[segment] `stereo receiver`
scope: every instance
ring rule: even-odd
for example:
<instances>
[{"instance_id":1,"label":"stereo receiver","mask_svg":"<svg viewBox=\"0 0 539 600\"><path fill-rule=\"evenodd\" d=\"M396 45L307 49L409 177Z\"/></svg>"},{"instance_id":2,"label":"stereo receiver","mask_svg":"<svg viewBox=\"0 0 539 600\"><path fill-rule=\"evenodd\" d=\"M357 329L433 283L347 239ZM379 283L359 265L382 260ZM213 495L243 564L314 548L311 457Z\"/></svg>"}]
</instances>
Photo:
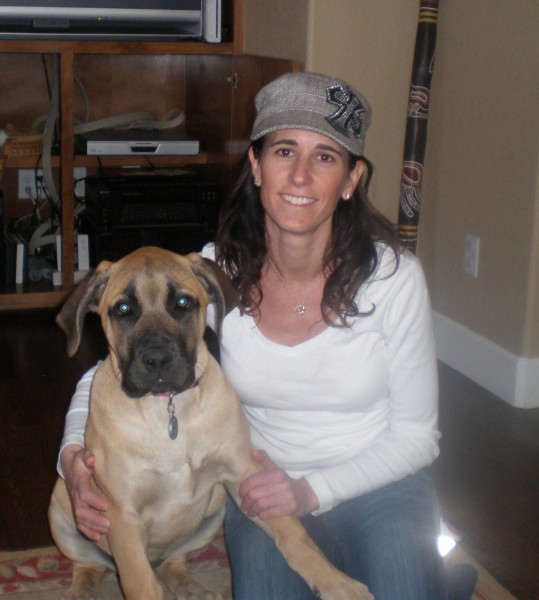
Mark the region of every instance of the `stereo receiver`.
<instances>
[{"instance_id":1,"label":"stereo receiver","mask_svg":"<svg viewBox=\"0 0 539 600\"><path fill-rule=\"evenodd\" d=\"M212 240L215 233L220 205L220 195L218 185L195 175L176 175L138 174L134 175L94 176L86 178L86 207L81 216L79 230L90 235L91 259L93 266L102 259L115 260L142 245L156 245L181 253L197 251L208 241Z\"/></svg>"}]
</instances>

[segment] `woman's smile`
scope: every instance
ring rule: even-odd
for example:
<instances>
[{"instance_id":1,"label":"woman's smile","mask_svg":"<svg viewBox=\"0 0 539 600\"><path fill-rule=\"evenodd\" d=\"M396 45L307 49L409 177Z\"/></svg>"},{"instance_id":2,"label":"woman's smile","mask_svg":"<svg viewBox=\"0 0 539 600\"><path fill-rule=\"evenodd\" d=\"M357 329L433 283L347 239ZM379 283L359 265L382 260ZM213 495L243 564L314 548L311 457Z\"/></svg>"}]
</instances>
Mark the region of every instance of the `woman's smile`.
<instances>
[{"instance_id":1,"label":"woman's smile","mask_svg":"<svg viewBox=\"0 0 539 600\"><path fill-rule=\"evenodd\" d=\"M316 202L316 199L311 197L299 196L284 193L280 196L287 202L296 206L301 206L310 205Z\"/></svg>"}]
</instances>

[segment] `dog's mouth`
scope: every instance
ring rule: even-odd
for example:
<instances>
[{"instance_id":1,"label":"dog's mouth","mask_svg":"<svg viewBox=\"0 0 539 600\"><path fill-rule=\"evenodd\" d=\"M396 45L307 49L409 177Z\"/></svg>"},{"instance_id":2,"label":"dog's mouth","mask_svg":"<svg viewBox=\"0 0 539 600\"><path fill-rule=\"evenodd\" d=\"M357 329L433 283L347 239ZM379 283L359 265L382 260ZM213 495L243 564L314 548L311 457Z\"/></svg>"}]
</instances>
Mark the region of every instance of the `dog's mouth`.
<instances>
[{"instance_id":1,"label":"dog's mouth","mask_svg":"<svg viewBox=\"0 0 539 600\"><path fill-rule=\"evenodd\" d=\"M152 385L149 391L149 395L161 397L170 397L175 395L179 392L176 386L171 385L171 381L165 381L160 379Z\"/></svg>"},{"instance_id":2,"label":"dog's mouth","mask_svg":"<svg viewBox=\"0 0 539 600\"><path fill-rule=\"evenodd\" d=\"M147 386L123 384L122 387L125 393L131 398L156 397L173 397L193 388L197 385L196 381L184 384L178 384L178 382L164 381L155 381Z\"/></svg>"},{"instance_id":3,"label":"dog's mouth","mask_svg":"<svg viewBox=\"0 0 539 600\"><path fill-rule=\"evenodd\" d=\"M171 397L175 396L177 392L170 390L171 391L157 392L151 392L150 395L158 397Z\"/></svg>"},{"instance_id":4,"label":"dog's mouth","mask_svg":"<svg viewBox=\"0 0 539 600\"><path fill-rule=\"evenodd\" d=\"M158 380L155 384L150 390L148 395L159 397L173 397L184 392L194 388L198 383L195 379L192 383L181 386L171 386L170 382L162 380Z\"/></svg>"}]
</instances>

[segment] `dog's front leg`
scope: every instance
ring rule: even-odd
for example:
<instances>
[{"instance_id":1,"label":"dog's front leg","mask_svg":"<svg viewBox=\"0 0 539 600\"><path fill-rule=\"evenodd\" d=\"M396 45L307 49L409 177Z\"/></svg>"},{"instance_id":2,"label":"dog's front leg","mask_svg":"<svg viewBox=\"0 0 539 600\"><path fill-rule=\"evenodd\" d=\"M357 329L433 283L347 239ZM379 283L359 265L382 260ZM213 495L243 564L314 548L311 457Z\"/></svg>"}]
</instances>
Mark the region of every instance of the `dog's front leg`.
<instances>
[{"instance_id":1,"label":"dog's front leg","mask_svg":"<svg viewBox=\"0 0 539 600\"><path fill-rule=\"evenodd\" d=\"M310 587L313 593L324 600L374 600L367 587L359 582L350 578L331 564L308 535L301 523L293 517L281 517L265 521L255 519L256 523L268 533L274 540L276 545L287 561L290 567L300 575Z\"/></svg>"},{"instance_id":2,"label":"dog's front leg","mask_svg":"<svg viewBox=\"0 0 539 600\"><path fill-rule=\"evenodd\" d=\"M135 514L125 514L125 507L121 512L111 507L108 515L111 521L111 527L107 535L111 550L115 560L122 587L126 600L163 600L163 591L156 579L146 554L145 547L145 534Z\"/></svg>"},{"instance_id":3,"label":"dog's front leg","mask_svg":"<svg viewBox=\"0 0 539 600\"><path fill-rule=\"evenodd\" d=\"M310 588L314 595L324 600L374 600L368 589L364 584L352 579L332 565L308 534L299 520L293 517L280 517L264 521L258 518L251 519L275 541L277 547L286 560L289 566L301 576ZM237 487L230 485L226 488L240 507L241 501ZM259 469L259 465L254 465L255 470Z\"/></svg>"}]
</instances>

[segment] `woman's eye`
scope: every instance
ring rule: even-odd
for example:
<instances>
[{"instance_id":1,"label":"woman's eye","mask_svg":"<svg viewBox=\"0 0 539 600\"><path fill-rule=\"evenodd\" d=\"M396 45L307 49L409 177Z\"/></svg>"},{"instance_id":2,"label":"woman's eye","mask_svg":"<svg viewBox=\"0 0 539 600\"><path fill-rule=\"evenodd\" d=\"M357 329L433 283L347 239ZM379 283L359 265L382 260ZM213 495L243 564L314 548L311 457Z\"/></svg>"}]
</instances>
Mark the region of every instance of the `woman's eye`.
<instances>
[{"instance_id":1,"label":"woman's eye","mask_svg":"<svg viewBox=\"0 0 539 600\"><path fill-rule=\"evenodd\" d=\"M331 162L335 159L334 158L331 154L325 154L327 153L319 155L319 160L322 162Z\"/></svg>"},{"instance_id":2,"label":"woman's eye","mask_svg":"<svg viewBox=\"0 0 539 600\"><path fill-rule=\"evenodd\" d=\"M126 302L122 302L117 305L116 310L117 314L120 316L124 316L129 315L132 311L131 305Z\"/></svg>"},{"instance_id":3,"label":"woman's eye","mask_svg":"<svg viewBox=\"0 0 539 600\"><path fill-rule=\"evenodd\" d=\"M192 302L191 298L184 296L182 296L177 299L177 307L184 310L189 308L192 306Z\"/></svg>"},{"instance_id":4,"label":"woman's eye","mask_svg":"<svg viewBox=\"0 0 539 600\"><path fill-rule=\"evenodd\" d=\"M280 148L277 150L277 154L281 156L286 157L290 156L292 153L291 149L289 148Z\"/></svg>"}]
</instances>

